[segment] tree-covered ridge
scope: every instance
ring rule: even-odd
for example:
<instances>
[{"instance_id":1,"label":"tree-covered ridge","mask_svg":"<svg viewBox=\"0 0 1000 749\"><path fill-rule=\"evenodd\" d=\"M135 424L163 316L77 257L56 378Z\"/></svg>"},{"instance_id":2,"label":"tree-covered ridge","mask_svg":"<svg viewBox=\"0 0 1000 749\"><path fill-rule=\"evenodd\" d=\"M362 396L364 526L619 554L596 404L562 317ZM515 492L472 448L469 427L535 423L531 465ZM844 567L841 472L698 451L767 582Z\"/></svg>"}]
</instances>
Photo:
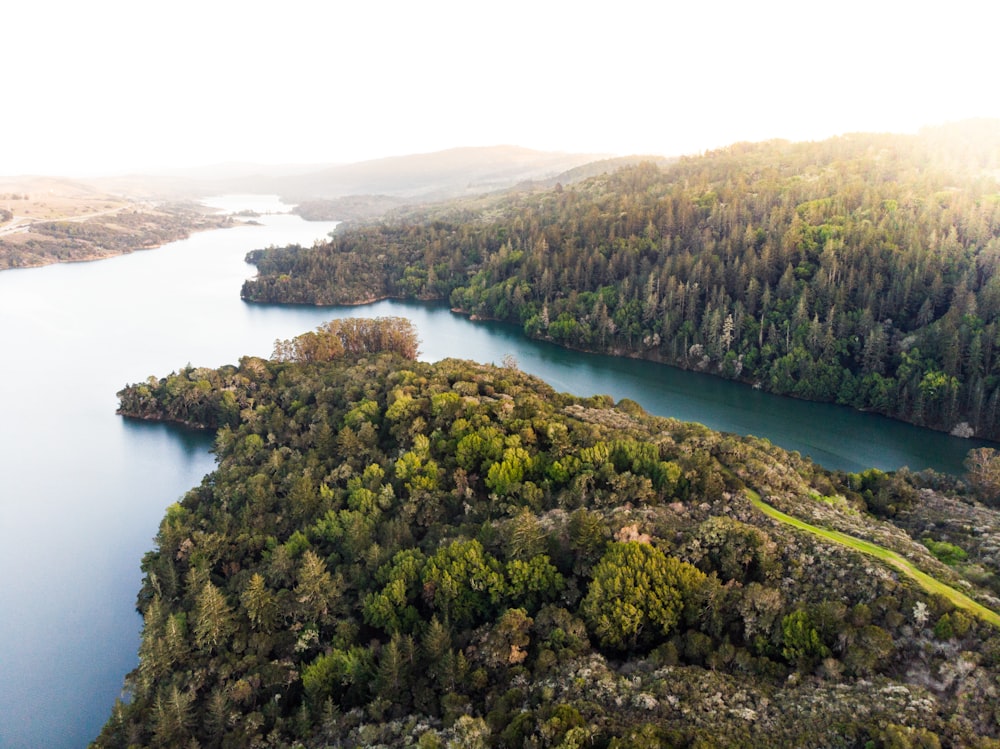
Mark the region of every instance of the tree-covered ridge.
<instances>
[{"instance_id":1,"label":"tree-covered ridge","mask_svg":"<svg viewBox=\"0 0 1000 749\"><path fill-rule=\"evenodd\" d=\"M452 306L477 316L519 322L528 335L580 348L644 357L748 382L772 392L866 409L938 429L1000 439L1000 280L996 272L1000 250L1000 123L986 122L929 131L917 136L849 135L818 143L740 144L662 168L646 163L568 187L506 196L474 210L464 204L424 222L398 221L356 228L314 248L288 248L252 253L261 275L244 286L243 297L255 301L329 304L363 302L384 297L450 299Z\"/></svg>"},{"instance_id":2,"label":"tree-covered ridge","mask_svg":"<svg viewBox=\"0 0 1000 749\"><path fill-rule=\"evenodd\" d=\"M166 513L153 550L144 558L139 608L145 619L139 666L128 678L131 700L116 707L96 746L599 746L934 746L995 746L1000 727L992 692L1000 667L999 633L869 558L774 523L753 508L747 486L782 508L895 548L939 578L952 574L923 544L866 514L869 508L888 514L913 507L916 490L907 476L830 474L761 440L721 435L698 425L648 416L632 403L563 395L512 367L496 368L453 359L431 364L368 350L319 361L243 359L238 366L181 372L122 391L122 411L139 402L143 415L204 422L199 399L182 395L194 387L235 403L217 436L218 469ZM977 587L981 601L998 603Z\"/></svg>"},{"instance_id":3,"label":"tree-covered ridge","mask_svg":"<svg viewBox=\"0 0 1000 749\"><path fill-rule=\"evenodd\" d=\"M223 426L235 427L239 423L242 411L253 406L257 389L254 379L261 366L249 358L244 367L222 367L217 370L187 366L180 374L160 379L151 376L145 383L128 386L117 393L120 401L119 413L135 418L177 422L191 427L216 429ZM276 361L311 363L335 360L347 355L357 356L369 353L393 353L406 359L416 359L419 342L415 328L408 319L390 316L377 318L355 318L331 320L311 331L289 340L276 340L272 357Z\"/></svg>"}]
</instances>

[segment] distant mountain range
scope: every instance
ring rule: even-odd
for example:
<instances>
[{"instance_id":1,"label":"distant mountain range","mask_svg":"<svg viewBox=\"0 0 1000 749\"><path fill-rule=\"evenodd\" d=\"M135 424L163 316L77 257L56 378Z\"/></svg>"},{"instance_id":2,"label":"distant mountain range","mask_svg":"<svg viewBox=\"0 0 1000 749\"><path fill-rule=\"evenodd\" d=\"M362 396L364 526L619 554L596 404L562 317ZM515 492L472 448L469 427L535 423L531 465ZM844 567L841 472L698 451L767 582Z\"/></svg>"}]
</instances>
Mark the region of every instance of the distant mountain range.
<instances>
[{"instance_id":1,"label":"distant mountain range","mask_svg":"<svg viewBox=\"0 0 1000 749\"><path fill-rule=\"evenodd\" d=\"M608 155L547 152L512 146L458 148L432 153L399 156L339 165L301 165L273 166L233 163L190 169L164 170L154 173L95 179L90 182L106 191L144 198L174 198L238 192L269 193L278 194L292 202L377 194L410 201L439 200L505 189L523 182L549 180L592 163L606 160Z\"/></svg>"}]
</instances>

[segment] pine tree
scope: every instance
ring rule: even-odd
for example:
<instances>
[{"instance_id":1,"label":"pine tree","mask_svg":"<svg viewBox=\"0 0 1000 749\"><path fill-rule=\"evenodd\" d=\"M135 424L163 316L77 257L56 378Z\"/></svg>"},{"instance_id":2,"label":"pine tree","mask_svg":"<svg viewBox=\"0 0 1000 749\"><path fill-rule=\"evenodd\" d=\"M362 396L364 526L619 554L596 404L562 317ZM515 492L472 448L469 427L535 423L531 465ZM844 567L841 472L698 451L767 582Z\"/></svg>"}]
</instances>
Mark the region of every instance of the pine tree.
<instances>
[{"instance_id":1,"label":"pine tree","mask_svg":"<svg viewBox=\"0 0 1000 749\"><path fill-rule=\"evenodd\" d=\"M340 578L334 578L327 569L326 564L315 552L310 549L304 553L298 574L298 582L294 590L294 595L299 606L300 614L305 620L324 624L329 618L331 608L339 601L342 585Z\"/></svg>"},{"instance_id":2,"label":"pine tree","mask_svg":"<svg viewBox=\"0 0 1000 749\"><path fill-rule=\"evenodd\" d=\"M228 638L232 635L235 629L233 612L226 600L224 594L214 585L210 582L206 582L196 600L194 632L195 643L197 647L206 650L215 650Z\"/></svg>"},{"instance_id":3,"label":"pine tree","mask_svg":"<svg viewBox=\"0 0 1000 749\"><path fill-rule=\"evenodd\" d=\"M241 596L241 602L254 629L264 633L271 632L277 621L278 609L274 593L268 588L262 574L254 573Z\"/></svg>"}]
</instances>

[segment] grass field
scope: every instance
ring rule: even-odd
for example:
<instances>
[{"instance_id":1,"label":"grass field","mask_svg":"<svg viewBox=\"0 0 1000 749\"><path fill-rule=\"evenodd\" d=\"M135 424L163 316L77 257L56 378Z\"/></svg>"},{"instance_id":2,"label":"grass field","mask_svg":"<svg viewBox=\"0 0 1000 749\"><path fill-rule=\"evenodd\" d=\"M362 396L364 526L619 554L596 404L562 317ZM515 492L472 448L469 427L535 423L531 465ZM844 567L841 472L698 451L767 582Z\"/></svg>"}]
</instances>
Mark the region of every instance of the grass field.
<instances>
[{"instance_id":1,"label":"grass field","mask_svg":"<svg viewBox=\"0 0 1000 749\"><path fill-rule=\"evenodd\" d=\"M815 526L780 511L764 502L756 492L748 490L752 503L765 514L781 522L880 559L913 579L929 592L943 596L956 606L971 612L995 626L1000 627L1000 614L982 605L963 593L943 583L917 568L898 553L864 540L856 538L840 532Z\"/></svg>"},{"instance_id":2,"label":"grass field","mask_svg":"<svg viewBox=\"0 0 1000 749\"><path fill-rule=\"evenodd\" d=\"M86 216L124 208L131 204L117 196L109 195L81 182L61 178L31 177L13 178L0 176L0 207L9 210L17 217L34 221L77 219Z\"/></svg>"}]
</instances>

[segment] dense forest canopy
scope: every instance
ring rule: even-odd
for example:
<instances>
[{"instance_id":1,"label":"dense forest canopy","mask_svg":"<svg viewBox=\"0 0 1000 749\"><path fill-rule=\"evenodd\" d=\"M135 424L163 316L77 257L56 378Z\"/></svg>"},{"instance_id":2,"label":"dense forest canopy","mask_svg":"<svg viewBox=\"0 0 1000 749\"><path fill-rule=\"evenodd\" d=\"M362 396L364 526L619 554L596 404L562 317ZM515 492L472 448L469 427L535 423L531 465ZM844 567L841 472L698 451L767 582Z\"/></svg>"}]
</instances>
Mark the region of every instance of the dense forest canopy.
<instances>
[{"instance_id":1,"label":"dense forest canopy","mask_svg":"<svg viewBox=\"0 0 1000 749\"><path fill-rule=\"evenodd\" d=\"M128 677L129 700L118 704L96 747L406 746L457 747L958 746L997 747L1000 726L994 690L1000 669L1000 632L866 555L774 521L755 509L756 493L781 510L896 550L938 579L963 588L988 606L999 607L996 513L957 492L957 480L931 475L833 474L759 439L718 434L701 426L648 416L635 403L562 395L516 369L448 359L433 365L414 360L416 341L405 320L339 322L277 345L273 360L251 357L218 369L191 368L127 387L119 394L122 413L217 427L217 469L166 513L144 571L138 606L144 621L139 667ZM931 506L980 514L961 537L924 511Z\"/></svg>"},{"instance_id":2,"label":"dense forest canopy","mask_svg":"<svg viewBox=\"0 0 1000 749\"><path fill-rule=\"evenodd\" d=\"M1000 437L1000 121L977 121L925 131L916 136L852 134L816 143L743 143L664 166L640 164L569 186L433 207L418 221L411 210L404 217L356 227L312 248L292 247L250 253L260 276L244 285L243 297L252 301L320 304L361 303L385 297L446 300L468 314L520 323L528 335L579 348L643 357L745 381L775 393L850 405L965 436Z\"/></svg>"}]
</instances>

